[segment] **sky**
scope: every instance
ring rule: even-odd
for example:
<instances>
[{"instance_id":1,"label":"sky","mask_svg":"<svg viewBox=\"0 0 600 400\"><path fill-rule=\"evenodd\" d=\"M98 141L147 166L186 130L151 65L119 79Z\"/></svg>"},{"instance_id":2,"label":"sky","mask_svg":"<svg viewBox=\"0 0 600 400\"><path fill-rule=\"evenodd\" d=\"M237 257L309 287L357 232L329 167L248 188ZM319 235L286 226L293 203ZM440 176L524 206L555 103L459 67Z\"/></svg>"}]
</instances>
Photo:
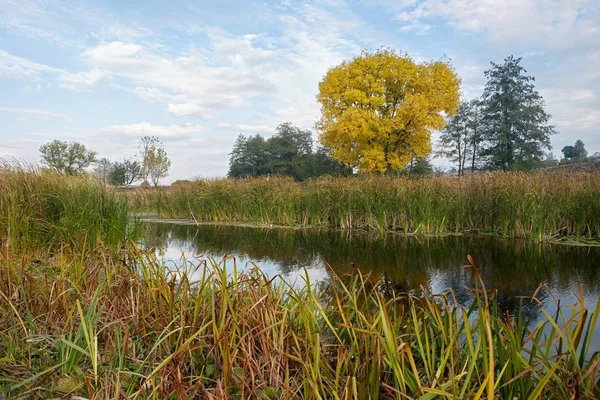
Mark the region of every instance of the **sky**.
<instances>
[{"instance_id":1,"label":"sky","mask_svg":"<svg viewBox=\"0 0 600 400\"><path fill-rule=\"evenodd\" d=\"M134 0L122 1L0 0L0 157L39 162L39 145L56 139L80 142L113 161L135 156L140 138L146 135L159 136L173 164L165 184L182 178L223 176L227 173L229 153L239 133L271 135L277 125L288 121L304 129L313 129L320 112L316 99L318 84L328 69L359 54L362 49L394 48L421 62L449 58L461 79L461 95L466 101L481 95L491 60L500 64L509 54L524 58L520 62L534 78L536 87L545 100L558 134L552 136L553 153L559 157L561 148L581 138L590 154L600 150L600 2L596 0L423 0L226 1ZM437 160L446 168L451 164Z\"/></svg>"}]
</instances>

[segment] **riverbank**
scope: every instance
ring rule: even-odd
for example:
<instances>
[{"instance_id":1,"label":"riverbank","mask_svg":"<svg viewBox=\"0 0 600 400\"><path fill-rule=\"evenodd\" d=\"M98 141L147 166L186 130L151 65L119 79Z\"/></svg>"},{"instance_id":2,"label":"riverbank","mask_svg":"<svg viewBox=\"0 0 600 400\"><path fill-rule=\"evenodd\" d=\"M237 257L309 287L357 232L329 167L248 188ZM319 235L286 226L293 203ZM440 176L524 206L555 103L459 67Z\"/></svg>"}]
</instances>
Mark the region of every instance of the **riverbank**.
<instances>
[{"instance_id":1,"label":"riverbank","mask_svg":"<svg viewBox=\"0 0 600 400\"><path fill-rule=\"evenodd\" d=\"M159 218L154 214L146 214L146 216L133 215L140 223L147 223L168 224L186 226L215 226L243 228L264 229L293 230L319 230L343 232L347 232L352 234L387 235L410 237L435 238L451 236L490 237L501 239L516 239L506 236L488 232L447 232L436 234L427 234L411 233L392 231L386 231L360 230L334 229L326 227L306 226L266 225L247 223L213 222L197 221L186 219L175 219ZM600 238L594 237L589 238L583 237L563 236L565 237L551 237L544 240L545 243L569 246L600 247ZM529 240L529 238L520 237L519 239Z\"/></svg>"},{"instance_id":2,"label":"riverbank","mask_svg":"<svg viewBox=\"0 0 600 400\"><path fill-rule=\"evenodd\" d=\"M360 276L330 277L329 284L301 289L275 282L257 268L246 272L225 269L222 263L183 267L165 274L166 267L152 254L129 246L116 256L100 248L81 254L63 251L51 257L36 253L36 262L4 249L0 254L0 392L19 397L51 398L80 395L90 399L195 398L397 398L400 392L412 398L541 398L550 399L598 397L598 363L596 349L589 348L600 306L593 310L561 306L553 316L542 308L540 321L531 325L520 312L506 317L492 292L486 292L480 282L469 307L456 307L452 293L438 296L423 292L419 298L386 291ZM478 277L478 267L471 261L469 272Z\"/></svg>"},{"instance_id":3,"label":"riverbank","mask_svg":"<svg viewBox=\"0 0 600 400\"><path fill-rule=\"evenodd\" d=\"M546 173L542 172L516 173L484 173L461 177L434 177L413 179L379 176L375 177L323 178L301 183L285 178L274 177L246 180L202 180L162 189L137 189L126 192L131 209L136 212L154 212L161 218L262 226L323 227L335 229L370 230L411 234L438 234L479 232L507 237L528 237L536 241L547 241L557 237L598 238L600 233L600 172L570 173L562 172Z\"/></svg>"}]
</instances>

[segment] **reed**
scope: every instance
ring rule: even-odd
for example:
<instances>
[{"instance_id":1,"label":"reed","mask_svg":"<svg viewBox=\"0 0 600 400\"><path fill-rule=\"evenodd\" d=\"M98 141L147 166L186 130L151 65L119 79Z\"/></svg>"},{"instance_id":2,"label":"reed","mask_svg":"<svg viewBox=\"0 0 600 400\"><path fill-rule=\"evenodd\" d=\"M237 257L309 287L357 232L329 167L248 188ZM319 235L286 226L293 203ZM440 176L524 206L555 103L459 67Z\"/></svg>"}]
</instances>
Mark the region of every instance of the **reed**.
<instances>
[{"instance_id":1,"label":"reed","mask_svg":"<svg viewBox=\"0 0 600 400\"><path fill-rule=\"evenodd\" d=\"M358 275L343 277L332 275L328 284L312 285L307 274L305 286L295 287L262 273L258 266L239 271L234 258L206 263L186 262L170 271L150 253L131 245L115 256L100 247L80 254L64 246L50 258L41 253L15 253L3 246L0 256L0 390L17 398L52 398L76 395L92 399L202 398L405 399L411 398L532 399L598 398L599 361L597 351L590 347L600 308L584 309L583 296L574 308L562 306L552 315L540 305L543 317L537 322L527 321L523 314L507 315L500 309L493 292L486 291L480 279L469 304L458 305L450 293L435 296L424 289L421 297L382 292L372 277ZM477 277L480 271L471 259L468 267Z\"/></svg>"},{"instance_id":2,"label":"reed","mask_svg":"<svg viewBox=\"0 0 600 400\"><path fill-rule=\"evenodd\" d=\"M101 242L111 245L121 242L131 226L128 214L126 198L117 195L90 177L78 177L61 175L42 170L32 166L3 163L0 167L0 240L7 241L9 246L20 249L47 247L55 247L61 244L68 244L77 248L86 247L94 247Z\"/></svg>"},{"instance_id":3,"label":"reed","mask_svg":"<svg viewBox=\"0 0 600 400\"><path fill-rule=\"evenodd\" d=\"M413 234L488 233L511 237L529 237L537 241L566 236L597 238L600 234L600 172L582 172L555 171L549 172L482 173L463 177L431 177L419 179L381 176L361 177L325 177L302 183L279 177L272 177L244 180L219 179L213 180L198 180L189 184L160 189L138 189L127 193L133 210L158 213L160 218L182 218L208 222L247 223L262 225L305 226L345 229L366 229L382 231L397 231Z\"/></svg>"}]
</instances>

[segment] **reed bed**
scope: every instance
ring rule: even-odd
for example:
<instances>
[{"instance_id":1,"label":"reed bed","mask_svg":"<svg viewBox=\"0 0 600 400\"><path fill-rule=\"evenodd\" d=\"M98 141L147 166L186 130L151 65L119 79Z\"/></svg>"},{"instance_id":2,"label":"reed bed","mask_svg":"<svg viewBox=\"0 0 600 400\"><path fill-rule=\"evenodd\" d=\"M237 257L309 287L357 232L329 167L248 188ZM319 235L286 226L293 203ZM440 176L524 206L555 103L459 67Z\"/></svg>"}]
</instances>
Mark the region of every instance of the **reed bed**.
<instances>
[{"instance_id":1,"label":"reed bed","mask_svg":"<svg viewBox=\"0 0 600 400\"><path fill-rule=\"evenodd\" d=\"M325 177L301 183L286 178L272 177L244 180L219 179L213 180L198 180L191 183L162 189L139 189L128 192L132 210L156 213L162 218L183 218L206 222L247 223L262 225L305 226L345 229L366 229L382 231L398 231L413 234L438 234L474 232L495 234L510 237L531 237L538 242L560 236L596 238L600 235L600 172L582 172L555 171L547 172L481 173L463 177L431 177L416 179L383 176L347 177Z\"/></svg>"},{"instance_id":2,"label":"reed bed","mask_svg":"<svg viewBox=\"0 0 600 400\"><path fill-rule=\"evenodd\" d=\"M85 246L93 248L100 242L111 245L122 241L131 225L128 215L127 199L116 194L92 178L83 176L67 176L45 171L33 166L3 163L0 167L0 244L3 240L9 242L8 246L24 249L56 246L62 243L80 248Z\"/></svg>"},{"instance_id":3,"label":"reed bed","mask_svg":"<svg viewBox=\"0 0 600 400\"><path fill-rule=\"evenodd\" d=\"M562 306L552 315L542 308L542 319L528 322L521 313L507 315L500 310L493 292L486 291L482 283L475 288L469 305L458 306L450 293L435 296L424 289L422 296L414 297L401 293L383 293L371 276L331 277L329 284L311 285L309 278L301 289L264 275L257 266L240 273L233 259L203 263L184 262L178 269L166 269L153 254L130 246L116 255L100 247L79 254L64 246L51 257L32 253L15 253L5 245L0 254L0 390L13 398L53 398L60 397L130 399L199 398L238 399L441 399L445 398L484 399L588 399L600 397L598 383L600 363L596 349L591 348L591 339L596 327L600 305L593 310L583 308L583 299L573 308ZM468 268L478 276L479 269L471 259Z\"/></svg>"}]
</instances>

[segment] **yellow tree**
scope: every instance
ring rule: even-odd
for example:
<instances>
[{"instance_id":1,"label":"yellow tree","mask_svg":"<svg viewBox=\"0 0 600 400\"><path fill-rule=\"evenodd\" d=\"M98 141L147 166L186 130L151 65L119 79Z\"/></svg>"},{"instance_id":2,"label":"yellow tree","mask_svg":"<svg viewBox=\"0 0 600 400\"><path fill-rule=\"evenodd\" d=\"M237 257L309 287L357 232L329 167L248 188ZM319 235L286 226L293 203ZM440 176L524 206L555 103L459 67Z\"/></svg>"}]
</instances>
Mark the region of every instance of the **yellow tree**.
<instances>
[{"instance_id":1,"label":"yellow tree","mask_svg":"<svg viewBox=\"0 0 600 400\"><path fill-rule=\"evenodd\" d=\"M322 108L322 116L317 125L320 132L320 143L329 150L331 155L341 163L358 168L362 172L388 172L406 167L413 157L424 157L431 152L431 131L444 129L445 123L444 113L454 115L459 105L459 79L450 64L444 61L416 63L408 55L399 55L394 50L382 49L372 53L364 50L360 56L330 69L320 84L318 99Z\"/></svg>"}]
</instances>

